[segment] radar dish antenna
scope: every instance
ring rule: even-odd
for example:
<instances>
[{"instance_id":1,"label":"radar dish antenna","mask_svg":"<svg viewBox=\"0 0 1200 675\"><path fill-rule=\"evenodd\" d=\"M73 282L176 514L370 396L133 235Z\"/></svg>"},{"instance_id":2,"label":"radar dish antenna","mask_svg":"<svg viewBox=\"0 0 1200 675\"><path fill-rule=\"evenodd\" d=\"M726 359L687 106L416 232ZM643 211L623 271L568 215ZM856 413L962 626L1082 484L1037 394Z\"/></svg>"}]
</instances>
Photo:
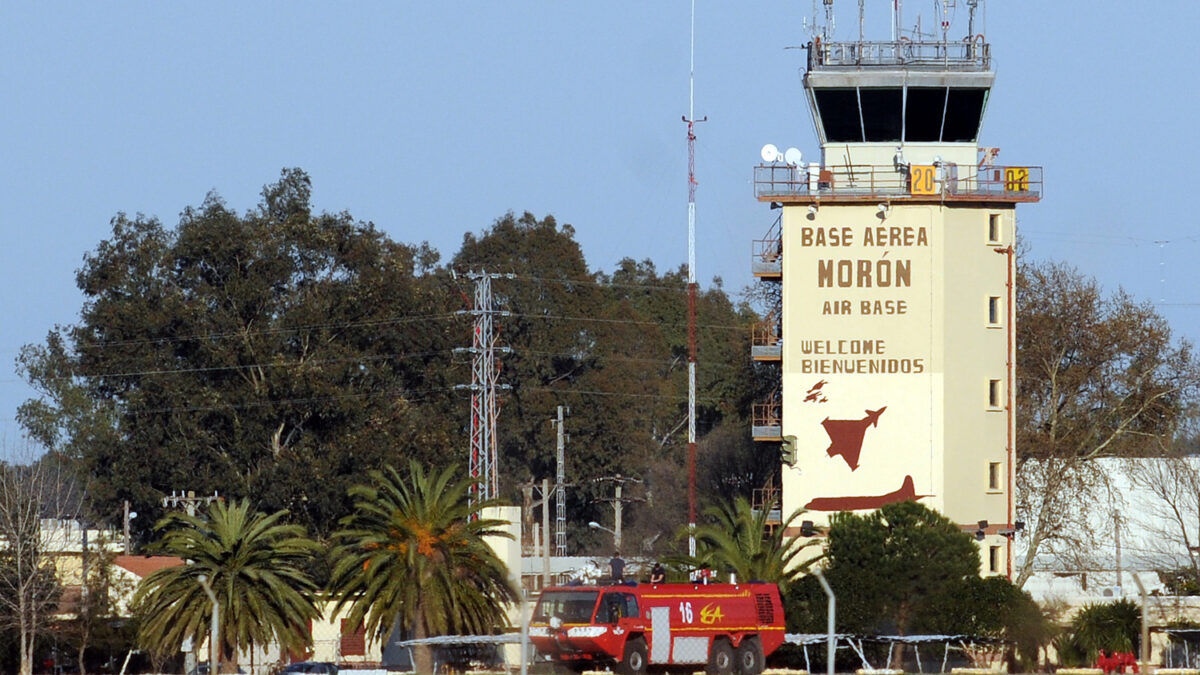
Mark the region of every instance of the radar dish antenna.
<instances>
[{"instance_id":1,"label":"radar dish antenna","mask_svg":"<svg viewBox=\"0 0 1200 675\"><path fill-rule=\"evenodd\" d=\"M762 147L760 154L762 160L766 163L771 163L781 161L783 156L775 145L768 143Z\"/></svg>"},{"instance_id":2,"label":"radar dish antenna","mask_svg":"<svg viewBox=\"0 0 1200 675\"><path fill-rule=\"evenodd\" d=\"M794 147L789 147L784 154L784 161L792 167L798 167L801 163L803 155L801 151Z\"/></svg>"}]
</instances>

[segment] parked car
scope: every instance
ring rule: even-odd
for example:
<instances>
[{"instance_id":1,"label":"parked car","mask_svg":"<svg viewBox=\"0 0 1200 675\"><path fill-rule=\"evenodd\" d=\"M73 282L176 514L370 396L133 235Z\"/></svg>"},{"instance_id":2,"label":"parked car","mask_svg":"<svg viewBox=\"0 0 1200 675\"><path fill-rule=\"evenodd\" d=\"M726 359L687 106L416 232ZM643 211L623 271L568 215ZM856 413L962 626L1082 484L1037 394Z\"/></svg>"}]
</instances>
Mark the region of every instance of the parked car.
<instances>
[{"instance_id":1,"label":"parked car","mask_svg":"<svg viewBox=\"0 0 1200 675\"><path fill-rule=\"evenodd\" d=\"M208 675L210 670L207 662L200 663L188 673L188 675ZM246 671L239 666L238 671L238 675L246 675Z\"/></svg>"},{"instance_id":2,"label":"parked car","mask_svg":"<svg viewBox=\"0 0 1200 675\"><path fill-rule=\"evenodd\" d=\"M338 675L338 669L334 663L324 662L305 661L290 664L281 671L283 675Z\"/></svg>"}]
</instances>

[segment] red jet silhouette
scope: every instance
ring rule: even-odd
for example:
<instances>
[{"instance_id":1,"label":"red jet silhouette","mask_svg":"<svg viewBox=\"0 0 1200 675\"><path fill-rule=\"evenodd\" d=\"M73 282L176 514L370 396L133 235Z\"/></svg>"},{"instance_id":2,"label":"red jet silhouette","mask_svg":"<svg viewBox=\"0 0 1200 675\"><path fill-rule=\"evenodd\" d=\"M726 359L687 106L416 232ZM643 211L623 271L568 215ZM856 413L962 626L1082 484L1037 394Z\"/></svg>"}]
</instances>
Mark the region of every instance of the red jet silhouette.
<instances>
[{"instance_id":1,"label":"red jet silhouette","mask_svg":"<svg viewBox=\"0 0 1200 675\"><path fill-rule=\"evenodd\" d=\"M841 455L845 460L852 471L857 470L865 432L868 426L877 426L878 418L886 410L886 406L874 411L866 410L866 417L860 420L831 420L827 418L821 423L831 440L831 444L827 450L827 454L831 457Z\"/></svg>"},{"instance_id":2,"label":"red jet silhouette","mask_svg":"<svg viewBox=\"0 0 1200 675\"><path fill-rule=\"evenodd\" d=\"M814 385L805 393L807 394L803 402L811 402L822 403L827 402L828 399L821 393L821 390L828 381L821 380Z\"/></svg>"},{"instance_id":3,"label":"red jet silhouette","mask_svg":"<svg viewBox=\"0 0 1200 675\"><path fill-rule=\"evenodd\" d=\"M837 512L841 511L872 510L879 508L886 504L904 501L915 501L932 495L916 495L912 475L906 475L900 489L882 495L872 496L818 497L810 501L804 508L816 511Z\"/></svg>"}]
</instances>

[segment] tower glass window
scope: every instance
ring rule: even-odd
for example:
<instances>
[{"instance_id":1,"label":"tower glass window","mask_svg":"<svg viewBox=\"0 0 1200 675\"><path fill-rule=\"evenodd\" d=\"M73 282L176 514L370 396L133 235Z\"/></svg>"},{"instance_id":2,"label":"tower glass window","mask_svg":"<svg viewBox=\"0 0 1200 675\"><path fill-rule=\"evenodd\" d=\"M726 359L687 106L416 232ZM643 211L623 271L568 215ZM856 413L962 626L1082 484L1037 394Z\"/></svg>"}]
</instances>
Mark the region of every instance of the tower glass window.
<instances>
[{"instance_id":1,"label":"tower glass window","mask_svg":"<svg viewBox=\"0 0 1200 675\"><path fill-rule=\"evenodd\" d=\"M895 142L901 140L902 126L902 108L903 94L900 88L862 88L859 92L861 103L864 137L867 142Z\"/></svg>"},{"instance_id":2,"label":"tower glass window","mask_svg":"<svg viewBox=\"0 0 1200 675\"><path fill-rule=\"evenodd\" d=\"M945 120L942 135L942 142L974 142L977 138L987 93L987 89L979 88L951 88L948 93Z\"/></svg>"},{"instance_id":3,"label":"tower glass window","mask_svg":"<svg viewBox=\"0 0 1200 675\"><path fill-rule=\"evenodd\" d=\"M1001 214L990 214L988 222L988 243L993 244L999 244L1002 240L1002 225L1003 223Z\"/></svg>"},{"instance_id":4,"label":"tower glass window","mask_svg":"<svg viewBox=\"0 0 1200 675\"><path fill-rule=\"evenodd\" d=\"M993 379L988 381L988 406L993 409L997 409L1002 407L1003 401L1001 381L997 379Z\"/></svg>"},{"instance_id":5,"label":"tower glass window","mask_svg":"<svg viewBox=\"0 0 1200 675\"><path fill-rule=\"evenodd\" d=\"M832 88L814 90L815 99L822 126L829 142L862 142L863 138L857 90L853 88L838 89Z\"/></svg>"},{"instance_id":6,"label":"tower glass window","mask_svg":"<svg viewBox=\"0 0 1200 675\"><path fill-rule=\"evenodd\" d=\"M988 490L993 491L1001 490L1001 476L1002 474L1001 463L997 462L991 462L988 466Z\"/></svg>"},{"instance_id":7,"label":"tower glass window","mask_svg":"<svg viewBox=\"0 0 1200 675\"><path fill-rule=\"evenodd\" d=\"M989 296L987 306L987 318L989 326L998 326L1002 323L1001 308L1001 298L998 296Z\"/></svg>"},{"instance_id":8,"label":"tower glass window","mask_svg":"<svg viewBox=\"0 0 1200 675\"><path fill-rule=\"evenodd\" d=\"M910 87L907 92L907 98L905 104L905 141L910 142L938 142L941 137L941 130L944 114L947 90L945 87Z\"/></svg>"}]
</instances>

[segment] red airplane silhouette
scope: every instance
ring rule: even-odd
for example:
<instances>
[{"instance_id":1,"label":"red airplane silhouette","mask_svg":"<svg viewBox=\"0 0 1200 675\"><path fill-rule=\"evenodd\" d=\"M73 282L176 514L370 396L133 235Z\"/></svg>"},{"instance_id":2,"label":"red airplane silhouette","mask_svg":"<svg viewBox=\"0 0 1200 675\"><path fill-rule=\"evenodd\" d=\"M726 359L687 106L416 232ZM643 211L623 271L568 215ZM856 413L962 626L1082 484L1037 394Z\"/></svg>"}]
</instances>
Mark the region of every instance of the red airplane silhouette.
<instances>
[{"instance_id":1,"label":"red airplane silhouette","mask_svg":"<svg viewBox=\"0 0 1200 675\"><path fill-rule=\"evenodd\" d=\"M822 380L812 386L806 393L807 394L803 402L816 402L820 403L825 402L828 400L820 391L827 382L828 381Z\"/></svg>"},{"instance_id":2,"label":"red airplane silhouette","mask_svg":"<svg viewBox=\"0 0 1200 675\"><path fill-rule=\"evenodd\" d=\"M831 457L841 455L845 460L852 471L858 468L860 455L865 432L868 426L877 426L878 418L886 410L886 405L875 411L866 410L866 417L860 420L831 420L827 418L821 423L831 440L831 444L827 450L827 454Z\"/></svg>"},{"instance_id":3,"label":"red airplane silhouette","mask_svg":"<svg viewBox=\"0 0 1200 675\"><path fill-rule=\"evenodd\" d=\"M819 511L835 512L840 511L869 510L877 509L888 503L904 501L914 501L933 495L916 495L912 475L906 475L901 486L898 490L881 495L871 496L819 497L810 501L804 508Z\"/></svg>"}]
</instances>

